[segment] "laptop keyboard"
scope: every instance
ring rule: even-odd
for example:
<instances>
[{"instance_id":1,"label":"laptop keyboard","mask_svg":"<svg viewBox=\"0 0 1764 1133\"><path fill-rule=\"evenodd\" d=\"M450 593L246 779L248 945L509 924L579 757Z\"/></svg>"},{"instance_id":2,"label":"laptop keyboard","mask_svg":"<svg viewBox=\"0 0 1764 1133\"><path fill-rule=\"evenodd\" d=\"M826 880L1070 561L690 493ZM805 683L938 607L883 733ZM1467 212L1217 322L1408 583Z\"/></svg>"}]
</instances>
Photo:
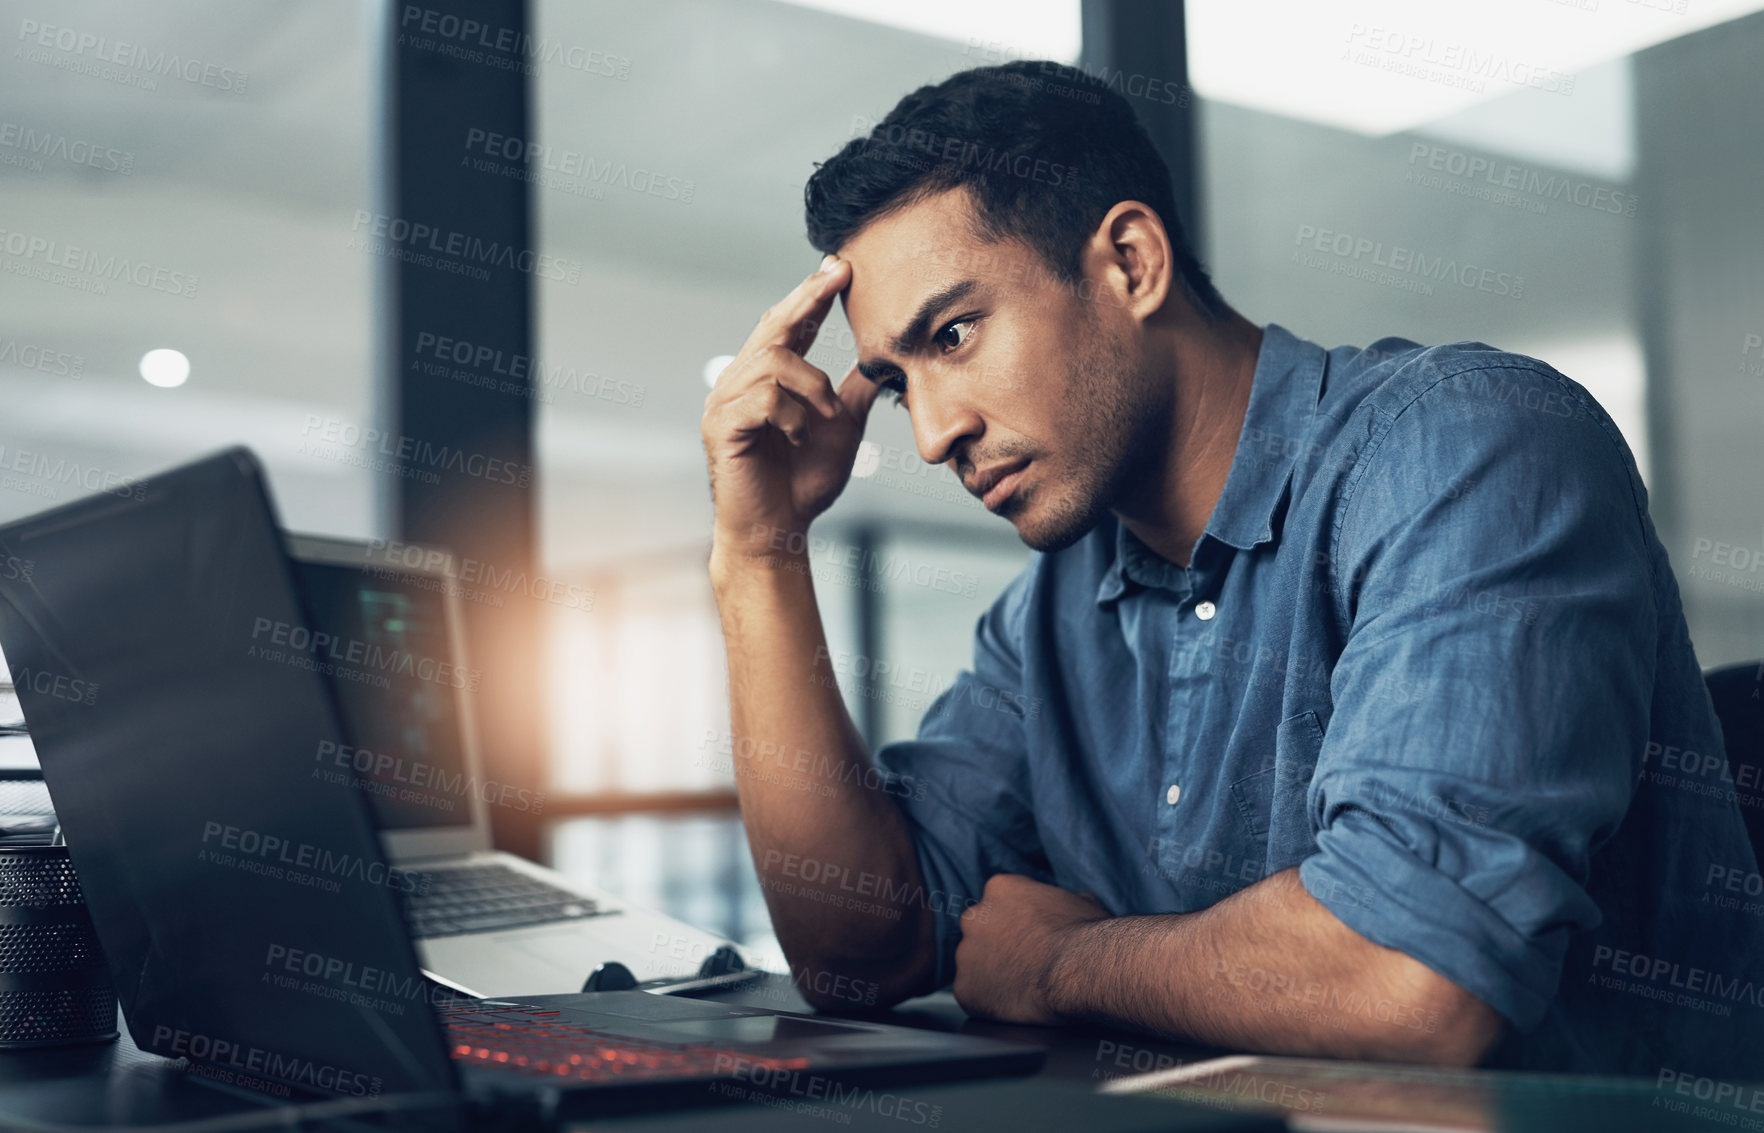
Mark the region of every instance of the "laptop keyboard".
<instances>
[{"instance_id":1,"label":"laptop keyboard","mask_svg":"<svg viewBox=\"0 0 1764 1133\"><path fill-rule=\"evenodd\" d=\"M423 939L512 928L594 916L606 913L594 901L495 862L432 868L412 872L421 879L421 894L401 893L407 923L415 937Z\"/></svg>"},{"instance_id":2,"label":"laptop keyboard","mask_svg":"<svg viewBox=\"0 0 1764 1133\"><path fill-rule=\"evenodd\" d=\"M437 1015L447 1034L450 1055L457 1063L494 1067L538 1077L600 1084L691 1077L731 1077L736 1071L805 1069L811 1062L807 1057L771 1058L709 1045L649 1042L562 1020L560 1011L520 1005L487 1009L465 1005L437 1008Z\"/></svg>"}]
</instances>

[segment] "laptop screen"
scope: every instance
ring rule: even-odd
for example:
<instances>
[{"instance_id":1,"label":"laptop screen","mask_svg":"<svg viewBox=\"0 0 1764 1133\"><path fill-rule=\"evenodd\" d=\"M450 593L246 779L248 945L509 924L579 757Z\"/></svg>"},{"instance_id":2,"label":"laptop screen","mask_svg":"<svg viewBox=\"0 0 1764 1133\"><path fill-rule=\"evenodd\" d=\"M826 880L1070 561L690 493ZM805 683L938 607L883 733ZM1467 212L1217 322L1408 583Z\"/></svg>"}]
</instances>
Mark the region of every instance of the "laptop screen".
<instances>
[{"instance_id":1,"label":"laptop screen","mask_svg":"<svg viewBox=\"0 0 1764 1133\"><path fill-rule=\"evenodd\" d=\"M46 679L16 682L46 781L134 1041L142 1051L189 1060L207 1080L289 1096L292 1090L362 1097L450 1087L455 1080L398 903L412 876L389 868L359 793L339 791L314 776L313 757L344 730L303 640L309 632L255 457L237 448L142 482L126 499L99 494L0 528L0 555L33 562L31 575L0 573L0 635L10 664ZM341 972L376 973L372 987L340 978ZM287 964L296 955L324 961L318 971Z\"/></svg>"},{"instance_id":2,"label":"laptop screen","mask_svg":"<svg viewBox=\"0 0 1764 1133\"><path fill-rule=\"evenodd\" d=\"M297 560L295 564L312 622L315 658L326 665L348 741L340 741L318 754L316 773L336 783L350 782L369 797L382 832L471 825L473 783L467 762L458 699L473 683L473 674L457 664L450 643L442 580L398 570Z\"/></svg>"}]
</instances>

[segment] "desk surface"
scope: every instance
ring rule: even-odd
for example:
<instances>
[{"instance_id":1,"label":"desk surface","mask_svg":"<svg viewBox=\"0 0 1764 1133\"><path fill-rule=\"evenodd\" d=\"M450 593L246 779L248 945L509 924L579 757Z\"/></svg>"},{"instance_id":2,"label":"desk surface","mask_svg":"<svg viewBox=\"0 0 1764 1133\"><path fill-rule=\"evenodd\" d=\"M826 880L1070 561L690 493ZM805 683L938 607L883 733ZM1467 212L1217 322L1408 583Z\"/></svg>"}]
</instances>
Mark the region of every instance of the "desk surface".
<instances>
[{"instance_id":1,"label":"desk surface","mask_svg":"<svg viewBox=\"0 0 1764 1133\"><path fill-rule=\"evenodd\" d=\"M1074 1128L1080 1114L1085 1129L1201 1129L1217 1127L1217 1113L1162 1102L1086 1097L1086 1092L1106 1079L1194 1062L1223 1052L1097 1029L1014 1027L969 1020L946 992L912 1001L875 1018L900 1025L977 1034L1037 1044L1049 1051L1046 1067L1035 1079L994 1079L978 1084L902 1088L902 1095L940 1108L939 1130L955 1133L986 1129ZM194 1082L179 1063L138 1051L125 1031L115 1043L55 1050L0 1052L0 1130L28 1121L101 1128L200 1119L259 1108ZM1764 1115L1699 1109L1694 1097L1681 1109L1651 1081L1548 1078L1528 1075L1493 1075L1499 1129L1526 1131L1594 1130L1605 1133L1764 1128ZM594 1122L594 1129L625 1129L659 1133L719 1130L908 1128L912 1123L863 1113L830 1115L809 1105L804 1114L740 1102L727 1106ZM787 979L780 977L706 998L782 1010L808 1010Z\"/></svg>"}]
</instances>

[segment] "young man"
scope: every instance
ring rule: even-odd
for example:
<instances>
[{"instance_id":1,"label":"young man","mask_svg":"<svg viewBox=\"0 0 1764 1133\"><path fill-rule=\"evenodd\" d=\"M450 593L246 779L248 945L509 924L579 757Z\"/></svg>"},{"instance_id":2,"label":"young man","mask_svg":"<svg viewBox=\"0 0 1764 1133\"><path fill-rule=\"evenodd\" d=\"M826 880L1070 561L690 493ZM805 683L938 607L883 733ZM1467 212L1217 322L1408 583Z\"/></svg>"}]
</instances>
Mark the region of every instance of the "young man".
<instances>
[{"instance_id":1,"label":"young man","mask_svg":"<svg viewBox=\"0 0 1764 1133\"><path fill-rule=\"evenodd\" d=\"M875 130L818 167L806 190L810 242L830 256L766 314L708 398L702 424L717 515L710 566L727 637L740 803L778 935L804 992L821 1008L894 1002L948 983L969 1013L1016 1022L1110 1021L1233 1049L1391 1060L1659 1073L1737 1074L1757 1057L1759 918L1711 903L1709 878L1758 870L1731 795L1642 780L1657 753L1722 751L1669 566L1626 443L1585 390L1541 362L1472 343L1426 349L1398 339L1330 350L1245 319L1221 300L1177 228L1167 172L1123 99L1092 82L1042 83L1042 63L970 70L907 96ZM925 461L946 464L1039 554L978 623L974 663L928 712L918 739L867 753L836 691L804 554L806 529L844 488L871 404L882 388L900 397ZM840 294L860 356L838 386L802 357Z\"/></svg>"}]
</instances>

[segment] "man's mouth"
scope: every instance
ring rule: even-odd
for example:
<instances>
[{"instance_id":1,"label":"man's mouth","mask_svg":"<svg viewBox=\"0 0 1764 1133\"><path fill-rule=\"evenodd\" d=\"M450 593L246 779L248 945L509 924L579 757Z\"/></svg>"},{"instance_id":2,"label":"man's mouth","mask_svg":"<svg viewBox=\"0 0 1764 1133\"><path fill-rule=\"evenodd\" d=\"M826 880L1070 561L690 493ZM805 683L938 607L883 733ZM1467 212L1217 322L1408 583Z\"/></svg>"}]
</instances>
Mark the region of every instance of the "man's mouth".
<instances>
[{"instance_id":1,"label":"man's mouth","mask_svg":"<svg viewBox=\"0 0 1764 1133\"><path fill-rule=\"evenodd\" d=\"M984 506L990 511L996 512L1015 492L1021 485L1023 474L1030 462L1026 459L1018 459L994 467L976 475L966 486L970 493L980 498Z\"/></svg>"}]
</instances>

